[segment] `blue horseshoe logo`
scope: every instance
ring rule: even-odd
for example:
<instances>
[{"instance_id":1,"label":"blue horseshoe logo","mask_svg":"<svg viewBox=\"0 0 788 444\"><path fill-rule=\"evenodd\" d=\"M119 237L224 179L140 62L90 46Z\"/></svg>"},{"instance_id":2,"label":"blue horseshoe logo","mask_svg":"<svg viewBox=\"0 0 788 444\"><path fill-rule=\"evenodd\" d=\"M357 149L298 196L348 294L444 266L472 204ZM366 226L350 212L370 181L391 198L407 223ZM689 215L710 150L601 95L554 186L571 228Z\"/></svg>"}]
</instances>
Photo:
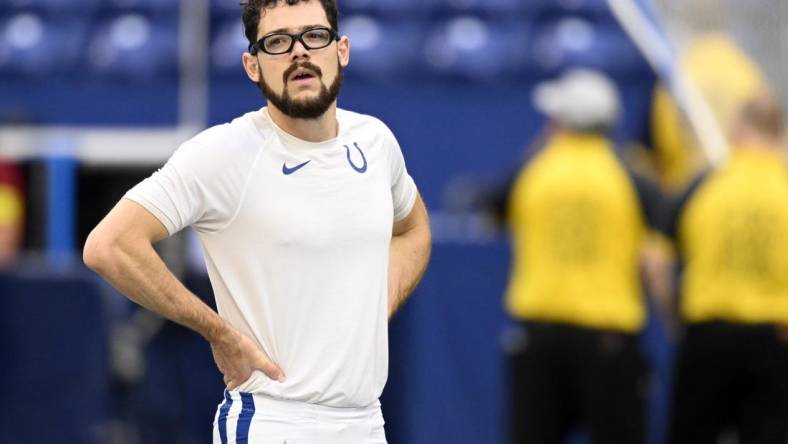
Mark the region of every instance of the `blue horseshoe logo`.
<instances>
[{"instance_id":1,"label":"blue horseshoe logo","mask_svg":"<svg viewBox=\"0 0 788 444\"><path fill-rule=\"evenodd\" d=\"M360 167L356 166L353 162L350 155L350 148L346 145L343 146L346 148L347 154L347 159L351 167L357 172L361 174L365 173L367 169L367 161L363 152L360 148L356 142L352 143L361 155L364 164Z\"/></svg>"}]
</instances>

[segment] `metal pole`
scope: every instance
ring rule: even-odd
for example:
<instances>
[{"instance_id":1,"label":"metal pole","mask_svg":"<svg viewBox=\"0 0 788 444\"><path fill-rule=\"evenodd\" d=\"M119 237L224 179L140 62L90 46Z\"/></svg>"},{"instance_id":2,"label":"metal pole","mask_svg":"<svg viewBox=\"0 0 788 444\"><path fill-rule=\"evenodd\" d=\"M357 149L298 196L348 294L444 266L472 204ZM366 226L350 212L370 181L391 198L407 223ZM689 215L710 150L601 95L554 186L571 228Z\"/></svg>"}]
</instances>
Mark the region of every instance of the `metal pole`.
<instances>
[{"instance_id":1,"label":"metal pole","mask_svg":"<svg viewBox=\"0 0 788 444\"><path fill-rule=\"evenodd\" d=\"M181 130L195 132L205 128L208 122L208 82L210 39L210 5L209 0L182 0L180 4L179 37L179 67L180 72L179 91L179 126Z\"/></svg>"}]
</instances>

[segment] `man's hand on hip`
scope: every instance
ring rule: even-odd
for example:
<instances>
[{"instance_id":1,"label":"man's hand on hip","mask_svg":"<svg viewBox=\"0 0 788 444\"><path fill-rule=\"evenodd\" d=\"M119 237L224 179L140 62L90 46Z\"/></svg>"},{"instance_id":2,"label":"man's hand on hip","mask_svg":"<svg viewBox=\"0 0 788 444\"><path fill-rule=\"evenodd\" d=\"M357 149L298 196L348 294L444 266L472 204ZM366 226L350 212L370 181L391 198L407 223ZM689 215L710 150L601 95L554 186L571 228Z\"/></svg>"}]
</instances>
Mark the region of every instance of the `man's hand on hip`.
<instances>
[{"instance_id":1,"label":"man's hand on hip","mask_svg":"<svg viewBox=\"0 0 788 444\"><path fill-rule=\"evenodd\" d=\"M285 381L285 374L252 339L232 328L228 327L226 332L219 338L210 342L214 359L220 371L223 375L225 383L228 389L233 390L248 379L254 370L260 370L272 379L281 382Z\"/></svg>"}]
</instances>

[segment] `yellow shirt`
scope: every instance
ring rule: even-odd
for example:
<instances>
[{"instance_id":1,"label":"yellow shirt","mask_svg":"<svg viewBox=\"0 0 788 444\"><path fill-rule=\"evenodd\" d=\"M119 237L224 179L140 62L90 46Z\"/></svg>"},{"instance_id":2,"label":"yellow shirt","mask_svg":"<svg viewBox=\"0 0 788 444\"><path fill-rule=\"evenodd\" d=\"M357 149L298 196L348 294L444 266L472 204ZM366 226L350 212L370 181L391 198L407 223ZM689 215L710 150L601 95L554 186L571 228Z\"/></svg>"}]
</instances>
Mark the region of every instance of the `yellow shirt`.
<instances>
[{"instance_id":1,"label":"yellow shirt","mask_svg":"<svg viewBox=\"0 0 788 444\"><path fill-rule=\"evenodd\" d=\"M639 253L645 234L644 221L634 184L606 139L593 135L557 134L525 168L515 182L509 201L509 219L513 236L514 256L507 296L507 308L514 317L533 320L566 323L581 326L635 332L643 326L645 313L639 276Z\"/></svg>"},{"instance_id":2,"label":"yellow shirt","mask_svg":"<svg viewBox=\"0 0 788 444\"><path fill-rule=\"evenodd\" d=\"M707 34L695 39L681 54L680 64L682 73L704 98L723 132L728 132L732 118L745 102L753 97L767 85L765 78L758 67L745 52L740 49L730 37L720 34ZM652 104L651 124L653 141L664 182L674 190L684 188L702 166L704 162L698 150L699 147L693 131L687 124L673 100L663 86L658 86L655 91Z\"/></svg>"},{"instance_id":3,"label":"yellow shirt","mask_svg":"<svg viewBox=\"0 0 788 444\"><path fill-rule=\"evenodd\" d=\"M706 179L689 199L678 220L678 234L685 266L681 287L681 315L688 322L723 320L743 323L788 322L788 172L779 152L763 150L736 150L726 166Z\"/></svg>"}]
</instances>

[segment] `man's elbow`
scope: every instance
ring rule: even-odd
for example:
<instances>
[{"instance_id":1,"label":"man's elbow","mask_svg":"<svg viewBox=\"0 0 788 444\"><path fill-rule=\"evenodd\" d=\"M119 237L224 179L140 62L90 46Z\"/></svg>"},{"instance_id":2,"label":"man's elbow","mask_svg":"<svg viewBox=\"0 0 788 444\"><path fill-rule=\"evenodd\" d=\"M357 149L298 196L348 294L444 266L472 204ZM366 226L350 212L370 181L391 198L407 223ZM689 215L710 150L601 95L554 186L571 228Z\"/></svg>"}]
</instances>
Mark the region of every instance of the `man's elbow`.
<instances>
[{"instance_id":1,"label":"man's elbow","mask_svg":"<svg viewBox=\"0 0 788 444\"><path fill-rule=\"evenodd\" d=\"M111 252L114 240L105 233L101 231L100 227L95 227L89 235L84 246L82 255L84 264L92 270L100 274L109 266L112 255Z\"/></svg>"},{"instance_id":2,"label":"man's elbow","mask_svg":"<svg viewBox=\"0 0 788 444\"><path fill-rule=\"evenodd\" d=\"M421 237L423 242L427 244L427 248L431 250L432 240L432 231L429 216L425 206L423 209L422 220L420 224L422 233Z\"/></svg>"},{"instance_id":3,"label":"man's elbow","mask_svg":"<svg viewBox=\"0 0 788 444\"><path fill-rule=\"evenodd\" d=\"M422 242L425 258L425 262L428 262L431 255L432 245L432 234L430 229L428 225L422 238Z\"/></svg>"},{"instance_id":4,"label":"man's elbow","mask_svg":"<svg viewBox=\"0 0 788 444\"><path fill-rule=\"evenodd\" d=\"M430 225L428 220L424 219L426 220L419 226L418 232L418 236L421 244L430 247L432 242L432 234Z\"/></svg>"}]
</instances>

